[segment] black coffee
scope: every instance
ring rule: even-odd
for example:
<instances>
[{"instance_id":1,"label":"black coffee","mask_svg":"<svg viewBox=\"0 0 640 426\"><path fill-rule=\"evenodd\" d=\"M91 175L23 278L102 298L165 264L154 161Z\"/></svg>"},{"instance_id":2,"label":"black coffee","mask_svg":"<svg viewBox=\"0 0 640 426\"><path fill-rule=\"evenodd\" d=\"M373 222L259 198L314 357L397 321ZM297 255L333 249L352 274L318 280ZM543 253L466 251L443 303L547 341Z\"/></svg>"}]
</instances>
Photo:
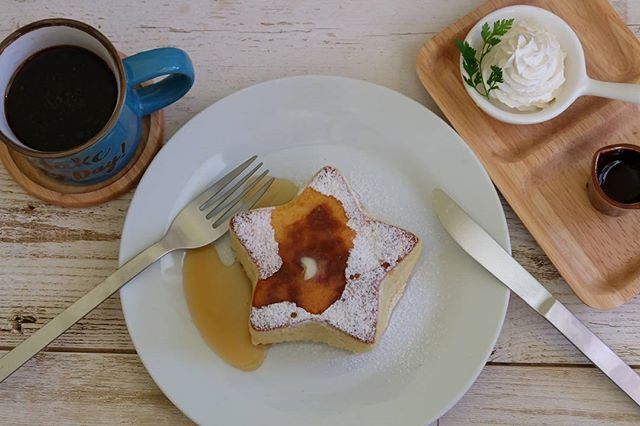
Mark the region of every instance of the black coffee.
<instances>
[{"instance_id":1,"label":"black coffee","mask_svg":"<svg viewBox=\"0 0 640 426\"><path fill-rule=\"evenodd\" d=\"M18 68L5 95L5 112L9 126L17 138L26 145L39 151L63 151L85 143L103 128L114 111L118 96L116 79L107 64L97 55L83 48L64 45L45 49L33 55Z\"/></svg>"}]
</instances>

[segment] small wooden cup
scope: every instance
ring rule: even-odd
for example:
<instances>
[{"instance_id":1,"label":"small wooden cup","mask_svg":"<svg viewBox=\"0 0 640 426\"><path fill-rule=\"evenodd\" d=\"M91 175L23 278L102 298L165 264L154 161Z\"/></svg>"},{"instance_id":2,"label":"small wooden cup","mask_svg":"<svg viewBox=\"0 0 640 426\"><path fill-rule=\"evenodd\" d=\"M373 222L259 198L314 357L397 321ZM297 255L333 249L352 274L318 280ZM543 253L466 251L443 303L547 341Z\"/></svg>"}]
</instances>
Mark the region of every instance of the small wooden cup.
<instances>
[{"instance_id":1,"label":"small wooden cup","mask_svg":"<svg viewBox=\"0 0 640 426\"><path fill-rule=\"evenodd\" d=\"M616 144L603 147L594 154L591 167L591 178L587 185L589 198L593 206L601 212L607 215L616 217L624 214L632 210L636 210L640 209L640 202L630 203L622 203L608 196L603 190L599 180L599 171L600 163L608 156L618 151L630 151L640 156L640 146L628 144Z\"/></svg>"}]
</instances>

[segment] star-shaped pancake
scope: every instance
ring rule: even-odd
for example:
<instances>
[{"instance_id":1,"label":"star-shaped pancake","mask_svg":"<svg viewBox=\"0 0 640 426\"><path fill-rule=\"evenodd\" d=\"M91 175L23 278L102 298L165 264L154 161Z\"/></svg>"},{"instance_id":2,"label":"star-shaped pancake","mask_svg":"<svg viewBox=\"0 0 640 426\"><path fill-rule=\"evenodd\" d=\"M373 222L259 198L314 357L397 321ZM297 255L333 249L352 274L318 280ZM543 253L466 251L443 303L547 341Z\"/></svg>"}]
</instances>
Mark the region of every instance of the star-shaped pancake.
<instances>
[{"instance_id":1,"label":"star-shaped pancake","mask_svg":"<svg viewBox=\"0 0 640 426\"><path fill-rule=\"evenodd\" d=\"M421 250L421 241L410 232L371 218L364 212L356 196L338 170L328 166L320 170L298 196L283 206L257 209L239 213L231 219L232 244L252 283L254 289L250 321L250 328L254 343L269 343L294 340L313 340L356 351L369 350L385 329L392 310L402 292Z\"/></svg>"}]
</instances>

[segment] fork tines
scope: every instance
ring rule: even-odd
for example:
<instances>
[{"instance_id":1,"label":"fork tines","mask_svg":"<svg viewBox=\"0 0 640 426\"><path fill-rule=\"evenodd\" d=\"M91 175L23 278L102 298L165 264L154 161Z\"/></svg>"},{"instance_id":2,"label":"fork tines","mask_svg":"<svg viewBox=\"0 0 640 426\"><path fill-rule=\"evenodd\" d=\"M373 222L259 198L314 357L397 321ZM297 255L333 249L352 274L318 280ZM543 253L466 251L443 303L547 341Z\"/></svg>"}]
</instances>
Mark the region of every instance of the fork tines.
<instances>
[{"instance_id":1,"label":"fork tines","mask_svg":"<svg viewBox=\"0 0 640 426\"><path fill-rule=\"evenodd\" d=\"M272 177L265 180L269 170L265 168L257 177L253 177L263 165L262 161L256 165L249 171L245 172L258 157L253 156L235 168L205 191L195 200L200 211L208 211L205 218L213 221L212 226L216 228L228 220L235 214L243 210L250 209L267 191L275 179Z\"/></svg>"}]
</instances>

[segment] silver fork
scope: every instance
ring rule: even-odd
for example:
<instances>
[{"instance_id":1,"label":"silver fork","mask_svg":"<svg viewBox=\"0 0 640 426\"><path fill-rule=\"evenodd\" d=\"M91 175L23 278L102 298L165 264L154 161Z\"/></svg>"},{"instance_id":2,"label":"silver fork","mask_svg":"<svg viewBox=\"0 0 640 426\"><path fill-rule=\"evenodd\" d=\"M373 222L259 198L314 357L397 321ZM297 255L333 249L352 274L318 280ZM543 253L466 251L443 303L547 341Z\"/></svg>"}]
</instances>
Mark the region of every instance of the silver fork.
<instances>
[{"instance_id":1,"label":"silver fork","mask_svg":"<svg viewBox=\"0 0 640 426\"><path fill-rule=\"evenodd\" d=\"M273 178L261 182L268 173L266 169L253 180L249 181L262 166L261 162L244 174L257 157L253 156L234 169L197 196L178 213L167 232L161 239L138 254L89 292L0 359L0 383L27 361L113 294L142 271L168 253L176 250L201 247L216 241L228 231L228 221L231 216L238 212L252 207L264 194L273 182Z\"/></svg>"}]
</instances>

